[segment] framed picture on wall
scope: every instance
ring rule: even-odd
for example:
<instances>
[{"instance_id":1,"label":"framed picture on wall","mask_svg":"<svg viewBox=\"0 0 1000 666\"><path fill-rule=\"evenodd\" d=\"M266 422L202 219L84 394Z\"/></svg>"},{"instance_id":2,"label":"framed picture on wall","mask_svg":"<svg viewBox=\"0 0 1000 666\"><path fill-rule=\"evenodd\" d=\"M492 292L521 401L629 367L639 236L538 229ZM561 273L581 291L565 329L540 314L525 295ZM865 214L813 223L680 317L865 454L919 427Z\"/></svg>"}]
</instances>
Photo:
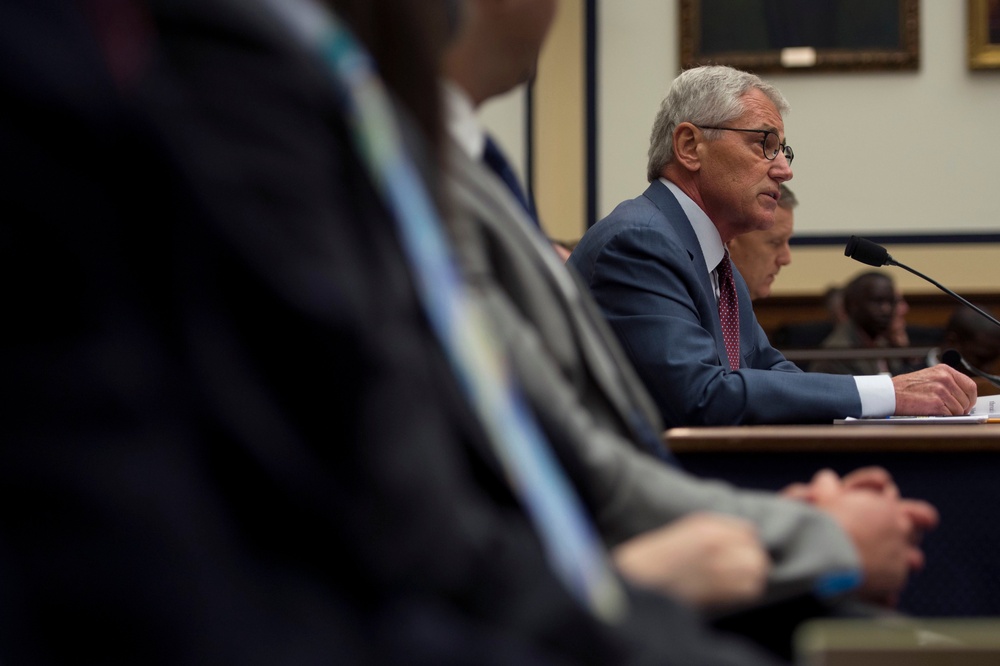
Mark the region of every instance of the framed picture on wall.
<instances>
[{"instance_id":1,"label":"framed picture on wall","mask_svg":"<svg viewBox=\"0 0 1000 666\"><path fill-rule=\"evenodd\" d=\"M919 66L919 0L729 0L680 0L681 64L684 69L705 64L723 64L756 72L838 70L916 70Z\"/></svg>"},{"instance_id":2,"label":"framed picture on wall","mask_svg":"<svg viewBox=\"0 0 1000 666\"><path fill-rule=\"evenodd\" d=\"M969 69L1000 69L1000 0L968 0L968 43L969 47L968 58Z\"/></svg>"}]
</instances>

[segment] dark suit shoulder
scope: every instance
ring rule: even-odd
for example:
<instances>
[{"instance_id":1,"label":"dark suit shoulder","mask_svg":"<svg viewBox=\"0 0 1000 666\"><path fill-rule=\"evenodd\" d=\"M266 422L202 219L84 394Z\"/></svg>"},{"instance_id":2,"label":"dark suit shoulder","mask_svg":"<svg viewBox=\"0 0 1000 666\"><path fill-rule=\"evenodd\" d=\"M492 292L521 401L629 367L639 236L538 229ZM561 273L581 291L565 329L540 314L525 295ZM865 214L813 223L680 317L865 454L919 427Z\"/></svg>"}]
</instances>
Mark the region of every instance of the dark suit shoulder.
<instances>
[{"instance_id":1,"label":"dark suit shoulder","mask_svg":"<svg viewBox=\"0 0 1000 666\"><path fill-rule=\"evenodd\" d=\"M642 253L655 249L657 255L681 244L676 231L653 201L641 195L633 199L622 202L608 215L588 230L575 248L568 263L580 273L588 283L605 254L623 252L627 255L637 252Z\"/></svg>"}]
</instances>

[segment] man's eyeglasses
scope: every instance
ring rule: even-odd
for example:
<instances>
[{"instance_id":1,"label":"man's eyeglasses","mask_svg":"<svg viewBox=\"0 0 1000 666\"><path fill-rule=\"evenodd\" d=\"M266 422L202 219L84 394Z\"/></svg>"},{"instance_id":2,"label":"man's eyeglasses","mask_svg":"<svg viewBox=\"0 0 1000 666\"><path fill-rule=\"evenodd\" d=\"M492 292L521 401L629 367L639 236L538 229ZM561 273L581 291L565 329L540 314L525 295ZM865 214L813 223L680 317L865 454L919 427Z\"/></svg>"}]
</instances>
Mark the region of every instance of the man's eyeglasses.
<instances>
[{"instance_id":1,"label":"man's eyeglasses","mask_svg":"<svg viewBox=\"0 0 1000 666\"><path fill-rule=\"evenodd\" d=\"M781 143L778 135L774 132L768 130L750 129L744 129L710 126L695 126L701 129L724 130L728 131L747 132L755 132L764 134L761 144L764 157L769 160L774 160L780 152L783 152L789 165L793 162L794 154L792 149L789 145Z\"/></svg>"}]
</instances>

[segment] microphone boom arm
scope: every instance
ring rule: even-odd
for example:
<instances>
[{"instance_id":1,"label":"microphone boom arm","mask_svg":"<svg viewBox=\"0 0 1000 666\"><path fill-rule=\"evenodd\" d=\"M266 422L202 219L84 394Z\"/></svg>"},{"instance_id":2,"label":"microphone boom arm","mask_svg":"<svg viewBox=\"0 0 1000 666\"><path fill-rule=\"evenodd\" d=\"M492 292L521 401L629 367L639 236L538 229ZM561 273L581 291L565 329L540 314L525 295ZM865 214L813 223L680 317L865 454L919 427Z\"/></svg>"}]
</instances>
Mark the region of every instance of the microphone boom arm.
<instances>
[{"instance_id":1,"label":"microphone boom arm","mask_svg":"<svg viewBox=\"0 0 1000 666\"><path fill-rule=\"evenodd\" d=\"M897 266L927 281L941 290L950 296L958 300L998 326L1000 326L1000 321L979 307L969 301L955 292L949 289L933 279L887 256L886 264Z\"/></svg>"}]
</instances>

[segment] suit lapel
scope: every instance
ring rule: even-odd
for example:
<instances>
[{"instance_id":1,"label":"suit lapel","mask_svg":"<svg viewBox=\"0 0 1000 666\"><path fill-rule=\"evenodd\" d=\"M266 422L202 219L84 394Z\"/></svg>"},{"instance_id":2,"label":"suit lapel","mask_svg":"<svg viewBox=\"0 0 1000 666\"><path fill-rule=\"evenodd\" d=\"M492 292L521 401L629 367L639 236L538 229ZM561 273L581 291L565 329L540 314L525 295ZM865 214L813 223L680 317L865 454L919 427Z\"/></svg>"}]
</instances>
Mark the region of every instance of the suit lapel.
<instances>
[{"instance_id":1,"label":"suit lapel","mask_svg":"<svg viewBox=\"0 0 1000 666\"><path fill-rule=\"evenodd\" d=\"M714 296L714 288L709 274L710 269L707 265L700 243L687 216L671 191L658 180L651 183L644 194L659 210L675 233L691 260L691 268L695 279L700 287L701 298L697 301L699 314L703 322L707 322L707 328L711 331L715 341L720 364L727 367L728 359L718 311L718 303ZM738 288L738 296L740 300L741 332L741 357L744 356L743 333L746 329L742 322L747 321L744 306L749 306L749 295L744 285L742 291Z\"/></svg>"}]
</instances>

